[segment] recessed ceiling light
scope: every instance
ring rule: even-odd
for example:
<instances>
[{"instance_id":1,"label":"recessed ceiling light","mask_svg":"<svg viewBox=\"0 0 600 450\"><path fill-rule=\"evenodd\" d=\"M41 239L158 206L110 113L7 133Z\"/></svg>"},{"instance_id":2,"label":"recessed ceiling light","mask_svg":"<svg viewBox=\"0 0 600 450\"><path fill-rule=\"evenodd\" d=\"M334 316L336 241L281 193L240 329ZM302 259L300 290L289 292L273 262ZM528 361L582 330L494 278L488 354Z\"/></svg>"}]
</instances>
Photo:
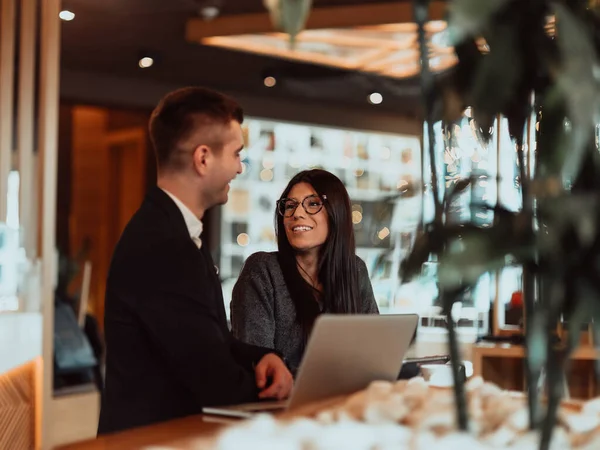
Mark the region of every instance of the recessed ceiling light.
<instances>
[{"instance_id":1,"label":"recessed ceiling light","mask_svg":"<svg viewBox=\"0 0 600 450\"><path fill-rule=\"evenodd\" d=\"M201 8L200 7L199 13L202 18L206 21L210 21L213 20L219 15L220 11L218 7L214 6L206 6Z\"/></svg>"},{"instance_id":2,"label":"recessed ceiling light","mask_svg":"<svg viewBox=\"0 0 600 450\"><path fill-rule=\"evenodd\" d=\"M276 80L273 76L268 76L264 78L264 85L267 87L273 87L275 86L277 81Z\"/></svg>"},{"instance_id":3,"label":"recessed ceiling light","mask_svg":"<svg viewBox=\"0 0 600 450\"><path fill-rule=\"evenodd\" d=\"M72 12L68 10L61 10L58 17L64 21L70 21L74 19L75 18L75 14Z\"/></svg>"},{"instance_id":4,"label":"recessed ceiling light","mask_svg":"<svg viewBox=\"0 0 600 450\"><path fill-rule=\"evenodd\" d=\"M383 229L379 231L377 235L380 240L384 240L386 238L390 235L390 230L386 227L383 228Z\"/></svg>"},{"instance_id":5,"label":"recessed ceiling light","mask_svg":"<svg viewBox=\"0 0 600 450\"><path fill-rule=\"evenodd\" d=\"M383 96L379 93L378 92L374 92L369 95L368 99L370 103L376 105L381 104L383 100Z\"/></svg>"},{"instance_id":6,"label":"recessed ceiling light","mask_svg":"<svg viewBox=\"0 0 600 450\"><path fill-rule=\"evenodd\" d=\"M154 63L154 62L153 58L147 56L142 58L139 61L139 67L142 68L147 68L151 67Z\"/></svg>"},{"instance_id":7,"label":"recessed ceiling light","mask_svg":"<svg viewBox=\"0 0 600 450\"><path fill-rule=\"evenodd\" d=\"M240 233L237 237L237 241L238 245L244 247L249 245L250 241L249 235L246 233Z\"/></svg>"},{"instance_id":8,"label":"recessed ceiling light","mask_svg":"<svg viewBox=\"0 0 600 450\"><path fill-rule=\"evenodd\" d=\"M263 169L260 173L260 178L262 181L269 182L273 180L273 171L270 169Z\"/></svg>"}]
</instances>

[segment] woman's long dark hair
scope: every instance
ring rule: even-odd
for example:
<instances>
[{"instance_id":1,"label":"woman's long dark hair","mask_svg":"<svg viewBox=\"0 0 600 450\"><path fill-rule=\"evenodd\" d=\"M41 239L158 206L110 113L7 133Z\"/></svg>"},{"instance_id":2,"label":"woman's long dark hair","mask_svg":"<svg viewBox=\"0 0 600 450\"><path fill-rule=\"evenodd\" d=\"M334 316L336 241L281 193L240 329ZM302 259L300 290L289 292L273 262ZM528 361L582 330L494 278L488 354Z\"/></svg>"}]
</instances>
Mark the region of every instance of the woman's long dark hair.
<instances>
[{"instance_id":1,"label":"woman's long dark hair","mask_svg":"<svg viewBox=\"0 0 600 450\"><path fill-rule=\"evenodd\" d=\"M284 226L284 218L276 212L276 230L278 245L278 257L285 281L296 310L296 321L301 324L307 339L315 320L321 312L333 313L358 313L359 284L355 252L355 241L350 200L346 188L340 179L331 173L321 169L313 169L300 172L292 178L281 195L281 199L286 198L291 190L296 184L304 182L311 185L320 196L327 196L324 201L329 227L328 237L319 252L318 267L318 279L324 288L320 294L301 276L296 259L296 252L289 243ZM319 303L323 306L321 311Z\"/></svg>"}]
</instances>

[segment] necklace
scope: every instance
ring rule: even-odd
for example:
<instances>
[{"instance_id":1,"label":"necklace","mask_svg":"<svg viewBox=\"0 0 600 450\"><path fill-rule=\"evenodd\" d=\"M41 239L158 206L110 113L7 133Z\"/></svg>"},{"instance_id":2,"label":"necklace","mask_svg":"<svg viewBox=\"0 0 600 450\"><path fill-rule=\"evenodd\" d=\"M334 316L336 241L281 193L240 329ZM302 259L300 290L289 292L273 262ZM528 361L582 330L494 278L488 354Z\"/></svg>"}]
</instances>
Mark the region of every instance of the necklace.
<instances>
[{"instance_id":1,"label":"necklace","mask_svg":"<svg viewBox=\"0 0 600 450\"><path fill-rule=\"evenodd\" d=\"M323 291L322 290L322 286L318 283L318 279L316 283L315 281L305 269L298 263L297 265L304 274L303 279L304 277L306 281L308 281L312 288L319 292Z\"/></svg>"}]
</instances>

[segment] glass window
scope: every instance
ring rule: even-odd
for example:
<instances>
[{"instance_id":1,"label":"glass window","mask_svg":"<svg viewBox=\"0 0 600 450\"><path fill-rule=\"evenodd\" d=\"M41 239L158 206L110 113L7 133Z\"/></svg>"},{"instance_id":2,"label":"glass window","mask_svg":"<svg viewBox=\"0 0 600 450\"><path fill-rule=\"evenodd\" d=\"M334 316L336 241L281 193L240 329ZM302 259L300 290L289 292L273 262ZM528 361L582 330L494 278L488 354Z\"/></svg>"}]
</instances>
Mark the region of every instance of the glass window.
<instances>
[{"instance_id":1,"label":"glass window","mask_svg":"<svg viewBox=\"0 0 600 450\"><path fill-rule=\"evenodd\" d=\"M436 162L435 170L438 180L438 189L441 196L460 179L474 177L472 184L455 199L449 207L446 218L451 222L472 222L482 227L491 226L493 222L493 212L471 207L474 205L500 205L512 211L521 209L520 175L517 152L508 132L508 124L505 118L494 121L489 142L484 141L480 127L472 116L468 107L461 120L453 124L434 123ZM496 278L498 277L497 296L504 305L509 305L514 292L521 290L521 277L522 271L520 267L509 267L499 273L492 273L482 276L475 288L455 310L458 327L470 327L477 334L487 334L489 325L489 311L496 294ZM435 271L424 269L428 274L420 283L426 287L421 296L423 302L429 305L421 326L446 328L446 320L440 316L441 307L436 289L430 287L436 284ZM426 223L434 218L434 206L431 182L431 163L429 158L427 129L425 124L424 131L424 219ZM525 145L526 173L533 172L534 154ZM535 135L535 116L524 134L525 142L533 141L530 137Z\"/></svg>"},{"instance_id":2,"label":"glass window","mask_svg":"<svg viewBox=\"0 0 600 450\"><path fill-rule=\"evenodd\" d=\"M242 153L243 173L232 182L228 203L222 208L220 246L220 267L227 313L232 290L245 258L258 251L273 251L277 249L274 228L275 203L291 178L301 170L319 167L334 173L344 182L351 199L358 254L365 262L369 269L376 298L382 313L398 311L395 295L399 286L399 269L401 258L409 251L421 213L420 181L421 173L420 137L326 127L249 118L244 124L245 149Z\"/></svg>"}]
</instances>

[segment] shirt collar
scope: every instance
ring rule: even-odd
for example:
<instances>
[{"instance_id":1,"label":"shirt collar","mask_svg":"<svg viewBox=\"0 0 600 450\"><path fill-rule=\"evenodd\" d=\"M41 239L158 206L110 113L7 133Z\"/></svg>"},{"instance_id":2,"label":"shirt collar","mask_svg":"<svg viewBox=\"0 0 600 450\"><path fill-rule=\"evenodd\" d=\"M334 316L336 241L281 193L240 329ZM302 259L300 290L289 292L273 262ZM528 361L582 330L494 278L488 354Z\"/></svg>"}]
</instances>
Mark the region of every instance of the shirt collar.
<instances>
[{"instance_id":1,"label":"shirt collar","mask_svg":"<svg viewBox=\"0 0 600 450\"><path fill-rule=\"evenodd\" d=\"M174 195L167 190L163 189L163 190L174 202L182 213L185 223L191 238L196 244L200 249L201 243L200 236L203 230L203 224L201 220L180 200Z\"/></svg>"}]
</instances>

